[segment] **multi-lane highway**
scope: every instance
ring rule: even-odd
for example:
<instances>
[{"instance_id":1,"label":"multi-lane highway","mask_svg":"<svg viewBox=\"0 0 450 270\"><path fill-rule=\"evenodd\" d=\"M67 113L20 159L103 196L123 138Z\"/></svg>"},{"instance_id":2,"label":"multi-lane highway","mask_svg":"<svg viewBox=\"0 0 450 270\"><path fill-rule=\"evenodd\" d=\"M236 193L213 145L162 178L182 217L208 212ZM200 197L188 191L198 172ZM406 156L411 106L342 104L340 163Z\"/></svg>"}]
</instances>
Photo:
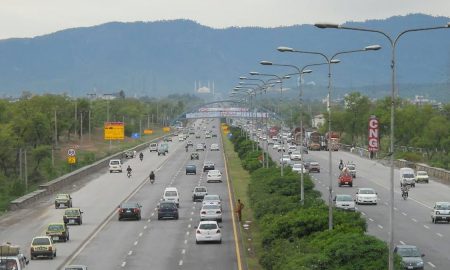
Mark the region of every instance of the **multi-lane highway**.
<instances>
[{"instance_id":1,"label":"multi-lane highway","mask_svg":"<svg viewBox=\"0 0 450 270\"><path fill-rule=\"evenodd\" d=\"M431 180L429 184L416 184L415 188L410 189L408 200L403 200L401 196L399 175L398 168L394 173L395 184L394 219L394 238L396 244L405 244L416 245L424 255L425 269L450 269L450 224L446 223L432 224L431 219L431 209L436 201L450 201L450 187L437 181ZM377 205L357 205L357 209L367 219L368 233L377 237L387 242L389 238L389 171L388 167L375 160L369 160L347 152L339 151L332 154L333 195L338 194L349 194L354 196L358 188L365 187L373 188L377 191L379 201ZM304 157L318 161L321 166L321 172L311 174L317 190L321 191L324 201L328 203L329 169L328 151L311 151ZM345 162L352 161L357 165L357 176L352 187L343 186L339 188L337 180L339 171L338 166L340 158ZM273 160L279 161L280 154L269 147L269 151Z\"/></svg>"},{"instance_id":2,"label":"multi-lane highway","mask_svg":"<svg viewBox=\"0 0 450 270\"><path fill-rule=\"evenodd\" d=\"M197 139L192 135L187 139L193 141L194 145L205 141L209 149L200 152L200 160L190 161L190 153L195 150L191 147L187 153L184 147L186 142L178 142L178 138L174 137L174 141L169 143L169 155L159 156L146 150L142 162L137 158L127 160L123 166L131 165L134 173L129 180L124 173L109 173L106 169L91 177L92 179L72 193L74 207L79 207L84 211L83 224L70 226L70 240L66 243L57 243L57 256L54 260L42 259L30 261L27 269L59 269L67 263L87 265L91 269L238 269L235 236L233 229L229 190L222 148L218 151L209 151L210 143L217 143L222 146L218 121L204 121L201 126L199 120L195 124L200 127L201 139ZM33 236L42 235L48 223L62 221L63 209L53 209L53 197L49 197L32 207L9 214L0 220L0 238L20 245L29 257L29 245ZM198 224L201 202L192 202L192 189L198 185L206 185L210 194L221 195L223 207L222 244L195 244L195 228ZM162 197L164 188L169 186L176 187L180 193L179 220L158 220L156 207ZM139 202L142 206L142 220L117 221L117 207L122 201ZM206 183L206 173L202 172L203 161L212 161L223 174L224 183ZM195 164L197 168L197 175L185 175L186 164ZM219 137L205 139L203 125L215 132ZM154 184L149 183L147 176L152 169L156 172L156 180Z\"/></svg>"}]
</instances>

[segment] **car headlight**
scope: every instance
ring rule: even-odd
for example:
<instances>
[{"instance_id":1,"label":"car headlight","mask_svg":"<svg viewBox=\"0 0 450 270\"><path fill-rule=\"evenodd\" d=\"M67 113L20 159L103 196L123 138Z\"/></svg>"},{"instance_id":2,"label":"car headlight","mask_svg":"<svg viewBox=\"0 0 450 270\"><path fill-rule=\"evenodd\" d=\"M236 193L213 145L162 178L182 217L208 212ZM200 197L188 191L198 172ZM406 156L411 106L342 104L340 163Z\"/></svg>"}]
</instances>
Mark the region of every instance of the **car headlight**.
<instances>
[{"instance_id":1,"label":"car headlight","mask_svg":"<svg viewBox=\"0 0 450 270\"><path fill-rule=\"evenodd\" d=\"M417 266L423 266L424 264L424 262L423 261L419 261L418 263L417 261Z\"/></svg>"},{"instance_id":2,"label":"car headlight","mask_svg":"<svg viewBox=\"0 0 450 270\"><path fill-rule=\"evenodd\" d=\"M441 213L438 211L436 211L436 215L439 215Z\"/></svg>"}]
</instances>

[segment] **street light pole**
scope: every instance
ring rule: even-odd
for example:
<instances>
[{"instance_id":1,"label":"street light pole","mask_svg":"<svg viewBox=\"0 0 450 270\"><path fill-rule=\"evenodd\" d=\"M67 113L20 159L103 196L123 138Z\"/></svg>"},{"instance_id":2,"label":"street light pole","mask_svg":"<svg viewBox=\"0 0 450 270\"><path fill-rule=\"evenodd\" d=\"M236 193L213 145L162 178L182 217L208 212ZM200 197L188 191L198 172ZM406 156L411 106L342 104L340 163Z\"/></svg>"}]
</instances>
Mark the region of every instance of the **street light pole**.
<instances>
[{"instance_id":1,"label":"street light pole","mask_svg":"<svg viewBox=\"0 0 450 270\"><path fill-rule=\"evenodd\" d=\"M329 194L328 198L329 216L329 230L333 230L333 219L332 194L333 190L332 183L332 160L331 137L331 70L332 60L339 55L344 54L374 50L378 50L382 47L378 45L371 45L373 46L368 46L363 49L355 50L342 51L335 53L331 58L320 52L296 50L292 48L286 47L278 47L277 50L281 52L292 52L319 55L323 57L328 65L328 97L327 101L328 119L328 141L329 163Z\"/></svg>"},{"instance_id":2,"label":"street light pole","mask_svg":"<svg viewBox=\"0 0 450 270\"><path fill-rule=\"evenodd\" d=\"M336 24L321 23L315 24L316 27L321 28L332 28L349 30L378 33L387 38L391 46L391 95L390 136L390 200L389 217L390 215L389 224L389 255L388 270L394 270L394 197L394 155L395 151L394 146L394 129L395 107L395 93L396 71L395 53L398 40L405 34L411 32L425 31L432 30L450 28L450 21L444 26L409 29L400 33L394 38L384 32L379 30L343 26Z\"/></svg>"}]
</instances>

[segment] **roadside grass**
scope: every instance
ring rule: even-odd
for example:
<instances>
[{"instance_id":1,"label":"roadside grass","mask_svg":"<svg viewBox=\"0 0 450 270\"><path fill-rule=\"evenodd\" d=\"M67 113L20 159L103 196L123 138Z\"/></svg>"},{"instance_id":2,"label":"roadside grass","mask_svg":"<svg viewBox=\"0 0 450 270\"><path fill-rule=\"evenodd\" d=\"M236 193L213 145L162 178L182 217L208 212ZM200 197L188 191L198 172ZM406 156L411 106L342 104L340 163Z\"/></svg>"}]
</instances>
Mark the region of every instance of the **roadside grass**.
<instances>
[{"instance_id":1,"label":"roadside grass","mask_svg":"<svg viewBox=\"0 0 450 270\"><path fill-rule=\"evenodd\" d=\"M224 145L224 150L229 170L229 177L231 181L235 200L240 199L245 206L242 213L242 219L243 221L239 227L241 239L241 246L243 250L241 253L246 257L243 259L243 263L247 265L247 269L252 270L261 270L263 269L259 262L258 254L260 254L261 246L257 243L261 243L260 238L261 238L259 230L254 221L253 212L250 206L250 203L248 195L248 186L250 182L250 175L242 166L241 161L237 154L234 150L233 145L229 139L225 135L223 141ZM248 229L244 229L243 224L247 224L249 225Z\"/></svg>"}]
</instances>

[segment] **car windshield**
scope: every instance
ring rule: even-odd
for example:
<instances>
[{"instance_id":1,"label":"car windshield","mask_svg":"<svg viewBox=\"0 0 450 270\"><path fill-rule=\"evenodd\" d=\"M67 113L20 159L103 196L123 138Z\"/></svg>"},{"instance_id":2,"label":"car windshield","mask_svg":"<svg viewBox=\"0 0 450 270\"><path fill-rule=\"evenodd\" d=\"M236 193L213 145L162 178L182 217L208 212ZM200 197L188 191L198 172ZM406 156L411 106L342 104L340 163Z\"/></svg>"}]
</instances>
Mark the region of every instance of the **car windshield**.
<instances>
[{"instance_id":1,"label":"car windshield","mask_svg":"<svg viewBox=\"0 0 450 270\"><path fill-rule=\"evenodd\" d=\"M165 194L166 197L176 197L177 196L177 192L175 191L166 191Z\"/></svg>"},{"instance_id":2,"label":"car windshield","mask_svg":"<svg viewBox=\"0 0 450 270\"><path fill-rule=\"evenodd\" d=\"M205 205L201 208L204 209L220 209L220 207L221 206L217 205L211 204L213 205Z\"/></svg>"},{"instance_id":3,"label":"car windshield","mask_svg":"<svg viewBox=\"0 0 450 270\"><path fill-rule=\"evenodd\" d=\"M336 200L337 201L353 201L353 200L352 196L348 195L337 195Z\"/></svg>"},{"instance_id":4,"label":"car windshield","mask_svg":"<svg viewBox=\"0 0 450 270\"><path fill-rule=\"evenodd\" d=\"M360 190L359 193L362 194L374 194L374 191L372 190L366 189L362 189L364 190Z\"/></svg>"},{"instance_id":5,"label":"car windshield","mask_svg":"<svg viewBox=\"0 0 450 270\"><path fill-rule=\"evenodd\" d=\"M419 257L421 256L417 248L413 247L408 247L410 248L399 248L397 252L401 257Z\"/></svg>"},{"instance_id":6,"label":"car windshield","mask_svg":"<svg viewBox=\"0 0 450 270\"><path fill-rule=\"evenodd\" d=\"M302 167L302 165L300 164L294 164L293 167L295 169L301 169Z\"/></svg>"},{"instance_id":7,"label":"car windshield","mask_svg":"<svg viewBox=\"0 0 450 270\"><path fill-rule=\"evenodd\" d=\"M205 195L204 201L206 201L211 200L209 201L216 200L220 200L219 196L217 195L207 195L206 197Z\"/></svg>"},{"instance_id":8,"label":"car windshield","mask_svg":"<svg viewBox=\"0 0 450 270\"><path fill-rule=\"evenodd\" d=\"M351 170L355 170L355 165L351 165L349 164L348 163L347 168Z\"/></svg>"},{"instance_id":9,"label":"car windshield","mask_svg":"<svg viewBox=\"0 0 450 270\"><path fill-rule=\"evenodd\" d=\"M60 231L64 230L64 226L61 224L51 224L53 225L49 225L47 230L50 231Z\"/></svg>"},{"instance_id":10,"label":"car windshield","mask_svg":"<svg viewBox=\"0 0 450 270\"><path fill-rule=\"evenodd\" d=\"M66 199L69 197L66 195L58 195L57 194L56 199Z\"/></svg>"},{"instance_id":11,"label":"car windshield","mask_svg":"<svg viewBox=\"0 0 450 270\"><path fill-rule=\"evenodd\" d=\"M65 210L65 215L71 216L75 216L79 215L79 211L74 209L68 209L70 210Z\"/></svg>"},{"instance_id":12,"label":"car windshield","mask_svg":"<svg viewBox=\"0 0 450 270\"><path fill-rule=\"evenodd\" d=\"M206 230L210 230L217 229L217 224L211 223L213 224L201 224L199 227L199 229Z\"/></svg>"},{"instance_id":13,"label":"car windshield","mask_svg":"<svg viewBox=\"0 0 450 270\"><path fill-rule=\"evenodd\" d=\"M450 204L438 204L436 207L436 209L441 210L450 210Z\"/></svg>"},{"instance_id":14,"label":"car windshield","mask_svg":"<svg viewBox=\"0 0 450 270\"><path fill-rule=\"evenodd\" d=\"M414 174L403 174L403 177L406 178L414 178Z\"/></svg>"},{"instance_id":15,"label":"car windshield","mask_svg":"<svg viewBox=\"0 0 450 270\"><path fill-rule=\"evenodd\" d=\"M121 163L118 161L110 161L111 166L112 165L117 165Z\"/></svg>"},{"instance_id":16,"label":"car windshield","mask_svg":"<svg viewBox=\"0 0 450 270\"><path fill-rule=\"evenodd\" d=\"M176 205L173 203L161 203L160 206L160 208L169 209L176 208Z\"/></svg>"},{"instance_id":17,"label":"car windshield","mask_svg":"<svg viewBox=\"0 0 450 270\"><path fill-rule=\"evenodd\" d=\"M206 188L197 188L196 187L195 192L206 192Z\"/></svg>"},{"instance_id":18,"label":"car windshield","mask_svg":"<svg viewBox=\"0 0 450 270\"><path fill-rule=\"evenodd\" d=\"M426 176L427 174L428 173L424 171L420 171L416 173L418 174L416 175Z\"/></svg>"},{"instance_id":19,"label":"car windshield","mask_svg":"<svg viewBox=\"0 0 450 270\"><path fill-rule=\"evenodd\" d=\"M32 245L48 245L50 244L50 240L48 238L44 237L40 238L37 238L33 239Z\"/></svg>"},{"instance_id":20,"label":"car windshield","mask_svg":"<svg viewBox=\"0 0 450 270\"><path fill-rule=\"evenodd\" d=\"M195 165L189 165L185 167L188 169L195 169L196 168Z\"/></svg>"},{"instance_id":21,"label":"car windshield","mask_svg":"<svg viewBox=\"0 0 450 270\"><path fill-rule=\"evenodd\" d=\"M1 259L0 260L0 269L9 270L13 270L17 269L17 261L14 259L7 258L3 258Z\"/></svg>"},{"instance_id":22,"label":"car windshield","mask_svg":"<svg viewBox=\"0 0 450 270\"><path fill-rule=\"evenodd\" d=\"M136 203L123 203L121 206L121 208L138 208Z\"/></svg>"}]
</instances>

